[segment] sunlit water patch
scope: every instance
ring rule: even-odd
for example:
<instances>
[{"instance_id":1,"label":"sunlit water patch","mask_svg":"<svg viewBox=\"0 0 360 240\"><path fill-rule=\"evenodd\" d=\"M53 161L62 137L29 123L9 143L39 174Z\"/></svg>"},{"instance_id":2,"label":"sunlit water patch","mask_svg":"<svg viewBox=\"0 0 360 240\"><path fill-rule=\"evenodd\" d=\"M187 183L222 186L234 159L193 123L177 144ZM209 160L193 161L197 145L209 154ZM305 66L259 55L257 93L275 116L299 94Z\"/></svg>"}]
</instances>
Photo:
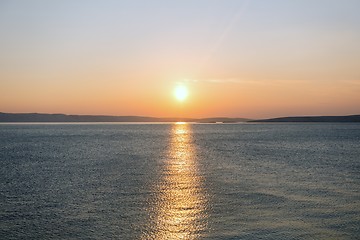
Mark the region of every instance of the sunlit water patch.
<instances>
[{"instance_id":1,"label":"sunlit water patch","mask_svg":"<svg viewBox=\"0 0 360 240\"><path fill-rule=\"evenodd\" d=\"M187 124L176 124L172 126L169 151L167 159L165 159L161 176L155 187L155 191L157 195L151 207L154 211L150 211L153 215L153 222L151 222L149 228L151 229L150 234L144 236L144 239L198 239L206 229L207 214L206 210L207 204L206 192L203 185L203 179L202 175L199 171L193 139L192 126Z\"/></svg>"}]
</instances>

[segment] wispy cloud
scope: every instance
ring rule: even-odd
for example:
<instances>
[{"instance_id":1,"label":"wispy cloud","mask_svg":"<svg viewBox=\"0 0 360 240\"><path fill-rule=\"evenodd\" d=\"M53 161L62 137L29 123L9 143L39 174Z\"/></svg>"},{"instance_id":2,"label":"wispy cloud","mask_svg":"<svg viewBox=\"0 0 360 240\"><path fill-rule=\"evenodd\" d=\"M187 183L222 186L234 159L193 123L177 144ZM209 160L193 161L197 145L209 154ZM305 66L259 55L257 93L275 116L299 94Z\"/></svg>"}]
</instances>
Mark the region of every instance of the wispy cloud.
<instances>
[{"instance_id":1,"label":"wispy cloud","mask_svg":"<svg viewBox=\"0 0 360 240\"><path fill-rule=\"evenodd\" d=\"M275 83L278 82L284 82L280 80L266 79L254 79L238 78L234 77L232 78L213 78L193 79L185 79L177 83L185 84L183 83L204 83L223 84L248 84L267 84L271 82Z\"/></svg>"},{"instance_id":2,"label":"wispy cloud","mask_svg":"<svg viewBox=\"0 0 360 240\"><path fill-rule=\"evenodd\" d=\"M175 83L180 84L195 84L199 83L220 84L243 84L272 85L297 84L314 84L321 83L321 81L315 81L312 79L265 79L267 78L259 79L253 79L239 78L233 77L235 78L211 78L195 79L197 78L189 79L184 79ZM346 81L343 80L342 82L346 82L347 84L351 84L356 86L360 85L360 81L356 80Z\"/></svg>"},{"instance_id":3,"label":"wispy cloud","mask_svg":"<svg viewBox=\"0 0 360 240\"><path fill-rule=\"evenodd\" d=\"M181 82L184 83L213 83L217 84L228 83L241 83L245 81L240 79L234 78L223 78L225 79L217 78L210 78L208 79L185 79Z\"/></svg>"}]
</instances>

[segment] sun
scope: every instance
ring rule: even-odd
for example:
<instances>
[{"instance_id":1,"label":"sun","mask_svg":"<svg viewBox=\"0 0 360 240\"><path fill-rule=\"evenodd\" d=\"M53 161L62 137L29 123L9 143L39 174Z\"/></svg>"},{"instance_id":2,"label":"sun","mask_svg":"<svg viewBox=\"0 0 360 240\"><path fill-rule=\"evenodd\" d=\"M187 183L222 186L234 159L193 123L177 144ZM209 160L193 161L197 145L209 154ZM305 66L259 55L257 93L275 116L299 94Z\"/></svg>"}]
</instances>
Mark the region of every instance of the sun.
<instances>
[{"instance_id":1,"label":"sun","mask_svg":"<svg viewBox=\"0 0 360 240\"><path fill-rule=\"evenodd\" d=\"M188 88L187 90L186 86L182 85L178 85L178 87L177 85L174 91L175 98L179 101L184 101L188 96Z\"/></svg>"}]
</instances>

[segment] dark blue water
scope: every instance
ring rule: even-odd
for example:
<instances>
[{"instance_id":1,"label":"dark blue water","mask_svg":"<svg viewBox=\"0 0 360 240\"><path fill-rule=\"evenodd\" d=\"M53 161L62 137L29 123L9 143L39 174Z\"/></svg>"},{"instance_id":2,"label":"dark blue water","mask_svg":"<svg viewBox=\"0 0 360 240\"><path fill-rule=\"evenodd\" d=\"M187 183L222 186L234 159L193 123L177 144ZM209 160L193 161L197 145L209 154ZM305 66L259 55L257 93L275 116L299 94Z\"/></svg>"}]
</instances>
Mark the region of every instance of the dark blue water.
<instances>
[{"instance_id":1,"label":"dark blue water","mask_svg":"<svg viewBox=\"0 0 360 240\"><path fill-rule=\"evenodd\" d=\"M115 124L0 124L0 239L360 239L360 124L307 124Z\"/></svg>"}]
</instances>

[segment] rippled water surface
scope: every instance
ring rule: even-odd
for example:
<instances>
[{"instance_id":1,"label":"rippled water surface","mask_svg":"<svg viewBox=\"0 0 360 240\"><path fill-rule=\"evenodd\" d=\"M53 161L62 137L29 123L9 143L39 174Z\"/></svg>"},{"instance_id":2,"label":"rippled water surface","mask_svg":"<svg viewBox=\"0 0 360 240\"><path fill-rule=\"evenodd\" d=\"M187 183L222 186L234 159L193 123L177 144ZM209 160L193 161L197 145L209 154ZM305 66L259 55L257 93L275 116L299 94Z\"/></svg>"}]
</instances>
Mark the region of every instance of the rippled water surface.
<instances>
[{"instance_id":1,"label":"rippled water surface","mask_svg":"<svg viewBox=\"0 0 360 240\"><path fill-rule=\"evenodd\" d=\"M0 239L360 239L360 124L307 124L0 124Z\"/></svg>"}]
</instances>

